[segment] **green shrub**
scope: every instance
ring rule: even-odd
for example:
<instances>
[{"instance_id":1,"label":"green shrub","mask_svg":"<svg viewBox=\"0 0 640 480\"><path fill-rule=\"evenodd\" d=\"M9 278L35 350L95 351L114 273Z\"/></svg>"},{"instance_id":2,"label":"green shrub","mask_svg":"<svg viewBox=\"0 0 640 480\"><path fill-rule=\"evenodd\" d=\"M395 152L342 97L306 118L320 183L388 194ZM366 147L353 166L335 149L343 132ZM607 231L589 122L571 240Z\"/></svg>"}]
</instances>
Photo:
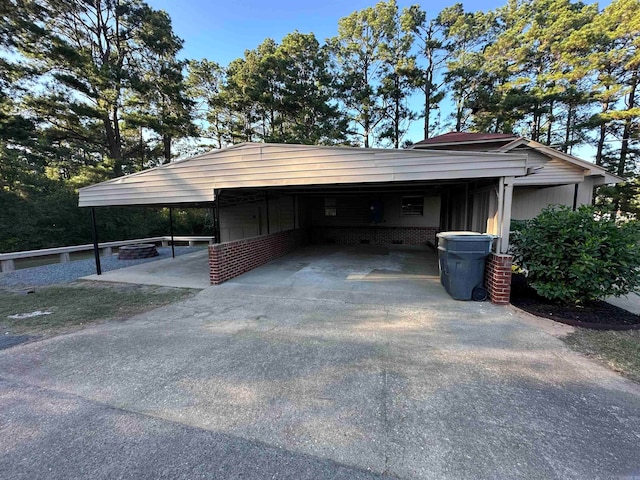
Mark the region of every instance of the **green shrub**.
<instances>
[{"instance_id":1,"label":"green shrub","mask_svg":"<svg viewBox=\"0 0 640 480\"><path fill-rule=\"evenodd\" d=\"M574 211L567 207L556 207L546 208L535 218L526 222L513 236L514 262L527 271L527 282L543 297L553 300L579 303L627 294L640 286L640 229L637 221L617 221L608 214L600 214L591 207L585 205Z\"/></svg>"}]
</instances>

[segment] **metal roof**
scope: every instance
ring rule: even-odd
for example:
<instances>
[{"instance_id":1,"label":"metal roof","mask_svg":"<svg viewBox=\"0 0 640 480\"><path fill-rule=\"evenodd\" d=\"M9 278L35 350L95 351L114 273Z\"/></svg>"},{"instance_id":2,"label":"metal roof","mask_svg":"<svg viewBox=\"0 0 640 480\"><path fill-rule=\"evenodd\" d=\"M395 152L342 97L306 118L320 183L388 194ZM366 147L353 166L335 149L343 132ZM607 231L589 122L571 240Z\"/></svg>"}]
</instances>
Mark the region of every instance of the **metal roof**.
<instances>
[{"instance_id":1,"label":"metal roof","mask_svg":"<svg viewBox=\"0 0 640 480\"><path fill-rule=\"evenodd\" d=\"M79 206L152 205L192 204L214 201L214 189L263 188L293 186L329 185L485 178L526 175L527 155L515 152L497 153L434 151L413 149L401 150L283 144L245 143L214 151L80 189Z\"/></svg>"}]
</instances>

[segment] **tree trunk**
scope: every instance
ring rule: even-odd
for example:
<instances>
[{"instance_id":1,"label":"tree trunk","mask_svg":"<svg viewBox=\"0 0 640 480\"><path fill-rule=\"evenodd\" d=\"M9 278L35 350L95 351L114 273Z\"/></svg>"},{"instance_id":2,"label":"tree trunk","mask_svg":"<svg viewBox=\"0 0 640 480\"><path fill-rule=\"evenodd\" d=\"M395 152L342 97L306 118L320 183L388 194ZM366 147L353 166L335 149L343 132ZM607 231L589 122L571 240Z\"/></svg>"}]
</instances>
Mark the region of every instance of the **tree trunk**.
<instances>
[{"instance_id":1,"label":"tree trunk","mask_svg":"<svg viewBox=\"0 0 640 480\"><path fill-rule=\"evenodd\" d=\"M596 156L595 161L597 166L602 166L602 162L603 152L606 134L606 125L602 120L599 129L599 136L597 146Z\"/></svg>"},{"instance_id":2,"label":"tree trunk","mask_svg":"<svg viewBox=\"0 0 640 480\"><path fill-rule=\"evenodd\" d=\"M171 161L171 152L172 136L169 134L164 134L163 137L163 147L164 163L170 163Z\"/></svg>"},{"instance_id":3,"label":"tree trunk","mask_svg":"<svg viewBox=\"0 0 640 480\"><path fill-rule=\"evenodd\" d=\"M460 133L462 126L463 106L463 102L462 98L459 98L456 103L456 126L455 131Z\"/></svg>"},{"instance_id":4,"label":"tree trunk","mask_svg":"<svg viewBox=\"0 0 640 480\"><path fill-rule=\"evenodd\" d=\"M105 114L103 118L103 124L105 129L107 146L109 153L109 157L114 160L113 172L116 177L123 175L122 162L122 154L119 128L114 128L114 125L108 115ZM117 111L114 109L114 118L117 118Z\"/></svg>"},{"instance_id":5,"label":"tree trunk","mask_svg":"<svg viewBox=\"0 0 640 480\"><path fill-rule=\"evenodd\" d=\"M540 121L539 104L536 102L534 105L533 117L532 134L532 140L538 142L540 135Z\"/></svg>"},{"instance_id":6,"label":"tree trunk","mask_svg":"<svg viewBox=\"0 0 640 480\"><path fill-rule=\"evenodd\" d=\"M399 75L396 74L395 80L396 95L394 109L394 148L399 150L400 140L400 133L401 111L400 105L401 101L400 88L400 84Z\"/></svg>"},{"instance_id":7,"label":"tree trunk","mask_svg":"<svg viewBox=\"0 0 640 480\"><path fill-rule=\"evenodd\" d=\"M370 148L369 142L370 118L369 106L370 96L367 97L363 106L363 117L364 139L364 148ZM369 86L368 82L369 74L369 62L365 61L363 72L364 87L365 89Z\"/></svg>"},{"instance_id":8,"label":"tree trunk","mask_svg":"<svg viewBox=\"0 0 640 480\"><path fill-rule=\"evenodd\" d=\"M633 123L631 118L626 118L624 125L619 161L617 172L617 176L623 176L626 172L626 164L629 147L629 141L632 135ZM635 106L635 98L638 81L638 70L635 70L632 74L627 104L627 110L632 110Z\"/></svg>"},{"instance_id":9,"label":"tree trunk","mask_svg":"<svg viewBox=\"0 0 640 480\"><path fill-rule=\"evenodd\" d=\"M363 135L364 139L364 148L368 148L370 147L369 142L369 136L370 120L368 111L365 110L364 115L364 131Z\"/></svg>"},{"instance_id":10,"label":"tree trunk","mask_svg":"<svg viewBox=\"0 0 640 480\"><path fill-rule=\"evenodd\" d=\"M424 137L425 139L429 138L430 122L431 99L432 93L432 87L430 71L430 66L427 66L427 68L425 71L425 109L424 132Z\"/></svg>"},{"instance_id":11,"label":"tree trunk","mask_svg":"<svg viewBox=\"0 0 640 480\"><path fill-rule=\"evenodd\" d=\"M569 102L567 114L567 119L565 131L565 136L564 143L562 147L562 152L567 153L571 139L572 123L572 119L574 114L573 111L573 105Z\"/></svg>"},{"instance_id":12,"label":"tree trunk","mask_svg":"<svg viewBox=\"0 0 640 480\"><path fill-rule=\"evenodd\" d=\"M552 141L552 136L553 114L553 101L551 101L549 109L548 120L547 139L546 143L549 147L550 146Z\"/></svg>"},{"instance_id":13,"label":"tree trunk","mask_svg":"<svg viewBox=\"0 0 640 480\"><path fill-rule=\"evenodd\" d=\"M139 129L139 138L140 158L140 171L144 170L144 166L145 156L143 138L143 130L141 126Z\"/></svg>"}]
</instances>

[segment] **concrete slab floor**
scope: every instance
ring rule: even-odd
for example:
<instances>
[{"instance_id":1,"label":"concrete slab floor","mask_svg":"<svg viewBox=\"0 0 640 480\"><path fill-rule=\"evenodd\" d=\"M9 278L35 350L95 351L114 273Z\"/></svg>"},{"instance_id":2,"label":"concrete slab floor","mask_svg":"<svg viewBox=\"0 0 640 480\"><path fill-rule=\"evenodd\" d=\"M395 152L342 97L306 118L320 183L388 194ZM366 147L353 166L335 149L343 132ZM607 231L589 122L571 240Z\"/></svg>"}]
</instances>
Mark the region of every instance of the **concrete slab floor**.
<instances>
[{"instance_id":1,"label":"concrete slab floor","mask_svg":"<svg viewBox=\"0 0 640 480\"><path fill-rule=\"evenodd\" d=\"M640 315L640 296L636 293L631 293L627 295L619 297L611 297L607 299L607 302L613 305L624 309L637 315Z\"/></svg>"},{"instance_id":2,"label":"concrete slab floor","mask_svg":"<svg viewBox=\"0 0 640 480\"><path fill-rule=\"evenodd\" d=\"M196 252L178 256L174 258L169 258L106 272L101 275L92 275L81 278L85 280L140 284L174 287L202 289L209 286L208 249L203 249Z\"/></svg>"},{"instance_id":3,"label":"concrete slab floor","mask_svg":"<svg viewBox=\"0 0 640 480\"><path fill-rule=\"evenodd\" d=\"M560 339L519 316L515 309L484 303L452 301L434 278L433 260L402 249L349 255L342 249L331 247L318 259L318 251L302 250L220 286L207 288L195 297L130 319L0 351L0 472L11 479L66 478L282 478L299 479L350 478L451 479L505 478L609 479L640 477L640 387L568 349ZM375 280L380 274L394 279L385 283Z\"/></svg>"},{"instance_id":4,"label":"concrete slab floor","mask_svg":"<svg viewBox=\"0 0 640 480\"><path fill-rule=\"evenodd\" d=\"M433 250L427 248L404 246L383 247L366 245L356 246L340 246L322 245L305 247L233 279L227 282L233 284L308 289L312 292L318 289L328 292L359 292L372 295L383 294L397 294L403 296L426 296L453 301L446 293L440 283L437 256Z\"/></svg>"}]
</instances>

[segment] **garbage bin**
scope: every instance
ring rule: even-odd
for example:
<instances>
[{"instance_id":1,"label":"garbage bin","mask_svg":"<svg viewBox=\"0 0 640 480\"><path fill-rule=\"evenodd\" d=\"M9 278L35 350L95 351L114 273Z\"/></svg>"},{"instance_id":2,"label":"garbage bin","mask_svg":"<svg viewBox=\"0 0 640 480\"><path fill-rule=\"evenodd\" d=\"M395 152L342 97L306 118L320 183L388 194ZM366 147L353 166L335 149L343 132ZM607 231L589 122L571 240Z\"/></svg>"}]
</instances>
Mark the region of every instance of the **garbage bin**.
<instances>
[{"instance_id":1,"label":"garbage bin","mask_svg":"<svg viewBox=\"0 0 640 480\"><path fill-rule=\"evenodd\" d=\"M487 297L487 292L484 286L484 277L485 259L490 254L492 243L495 237L491 235L465 231L455 231L453 232L444 232L437 234L439 240L438 245L439 268L441 282L447 292L456 300L469 300L484 301Z\"/></svg>"}]
</instances>

